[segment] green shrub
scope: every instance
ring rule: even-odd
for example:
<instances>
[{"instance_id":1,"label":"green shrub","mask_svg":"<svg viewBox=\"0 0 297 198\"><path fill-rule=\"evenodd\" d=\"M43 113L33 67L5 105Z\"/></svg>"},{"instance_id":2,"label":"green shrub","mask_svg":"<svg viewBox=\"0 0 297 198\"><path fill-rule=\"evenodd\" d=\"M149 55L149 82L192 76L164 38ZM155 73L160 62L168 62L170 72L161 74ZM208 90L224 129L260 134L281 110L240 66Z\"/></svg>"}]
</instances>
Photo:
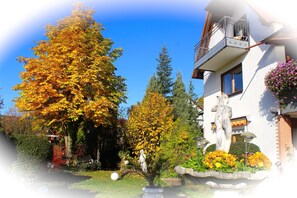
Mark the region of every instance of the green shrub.
<instances>
[{"instance_id":1,"label":"green shrub","mask_svg":"<svg viewBox=\"0 0 297 198\"><path fill-rule=\"evenodd\" d=\"M229 153L235 155L239 160L244 158L245 150L245 143L243 142L236 142L232 144L231 144L230 148ZM253 153L260 152L260 148L256 145L252 143L249 143L248 146L248 153Z\"/></svg>"},{"instance_id":2,"label":"green shrub","mask_svg":"<svg viewBox=\"0 0 297 198\"><path fill-rule=\"evenodd\" d=\"M168 177L175 177L177 176L175 171L174 168L187 160L196 156L197 147L196 146L195 136L191 130L191 126L185 121L181 119L177 119L174 124L174 125L173 129L169 135L164 138L161 144L161 154L164 159L165 159L165 163L163 164L164 170L163 175L161 176Z\"/></svg>"},{"instance_id":3,"label":"green shrub","mask_svg":"<svg viewBox=\"0 0 297 198\"><path fill-rule=\"evenodd\" d=\"M100 170L101 168L101 163L99 162L84 162L80 164L79 163L78 169L81 171L93 171Z\"/></svg>"},{"instance_id":4,"label":"green shrub","mask_svg":"<svg viewBox=\"0 0 297 198\"><path fill-rule=\"evenodd\" d=\"M203 163L204 157L203 153L199 150L198 150L196 155L193 157L187 160L187 161L180 165L183 167L187 168L191 168L196 171L199 172L205 172L207 170L206 165L205 167Z\"/></svg>"},{"instance_id":5,"label":"green shrub","mask_svg":"<svg viewBox=\"0 0 297 198\"><path fill-rule=\"evenodd\" d=\"M33 134L28 135L20 134L19 134L14 137L15 139L16 146L17 152L17 160L14 165L14 171L15 171L20 174L24 173L24 174L28 175L37 173L41 168L45 167L46 161L51 159L51 146L50 144L45 137L41 136L37 136Z\"/></svg>"},{"instance_id":6,"label":"green shrub","mask_svg":"<svg viewBox=\"0 0 297 198\"><path fill-rule=\"evenodd\" d=\"M206 153L212 152L216 150L216 144L213 144L209 145L206 149Z\"/></svg>"},{"instance_id":7,"label":"green shrub","mask_svg":"<svg viewBox=\"0 0 297 198\"><path fill-rule=\"evenodd\" d=\"M243 142L234 142L236 143L232 143L230 147L229 153L235 155L239 160L243 158L244 158L245 150L245 143ZM248 150L249 153L253 153L260 152L260 148L256 145L252 143L249 143ZM211 144L211 145L207 147L206 152L207 153L212 152L216 150L216 144Z\"/></svg>"}]
</instances>

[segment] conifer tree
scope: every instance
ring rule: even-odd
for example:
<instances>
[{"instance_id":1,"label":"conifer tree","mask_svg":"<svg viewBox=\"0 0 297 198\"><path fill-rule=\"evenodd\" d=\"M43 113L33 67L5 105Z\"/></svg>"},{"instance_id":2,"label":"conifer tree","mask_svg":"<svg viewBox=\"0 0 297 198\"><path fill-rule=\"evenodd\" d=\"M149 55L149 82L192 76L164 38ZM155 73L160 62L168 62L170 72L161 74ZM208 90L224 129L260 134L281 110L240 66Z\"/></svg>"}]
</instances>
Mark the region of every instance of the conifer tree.
<instances>
[{"instance_id":1,"label":"conifer tree","mask_svg":"<svg viewBox=\"0 0 297 198\"><path fill-rule=\"evenodd\" d=\"M192 81L190 81L188 94L189 96L188 114L188 119L190 127L191 125L192 130L196 132L198 136L199 135L200 135L202 130L199 124L199 122L198 118L201 112L199 111L198 98L194 91L194 86L192 83Z\"/></svg>"},{"instance_id":2,"label":"conifer tree","mask_svg":"<svg viewBox=\"0 0 297 198\"><path fill-rule=\"evenodd\" d=\"M158 60L157 58L158 63L156 76L159 87L159 93L163 95L167 99L171 97L172 87L173 85L171 76L172 72L171 62L172 60L168 53L167 47L163 46L159 55Z\"/></svg>"},{"instance_id":3,"label":"conifer tree","mask_svg":"<svg viewBox=\"0 0 297 198\"><path fill-rule=\"evenodd\" d=\"M146 93L151 92L160 93L159 90L160 90L160 86L159 86L157 78L155 74L150 78L150 79L146 89Z\"/></svg>"},{"instance_id":4,"label":"conifer tree","mask_svg":"<svg viewBox=\"0 0 297 198\"><path fill-rule=\"evenodd\" d=\"M0 110L3 108L4 104L3 100L0 95Z\"/></svg>"},{"instance_id":5,"label":"conifer tree","mask_svg":"<svg viewBox=\"0 0 297 198\"><path fill-rule=\"evenodd\" d=\"M188 92L189 92L189 95L192 101L197 101L198 99L197 94L196 96L195 92L194 88L195 90L192 80L190 80Z\"/></svg>"},{"instance_id":6,"label":"conifer tree","mask_svg":"<svg viewBox=\"0 0 297 198\"><path fill-rule=\"evenodd\" d=\"M172 97L174 117L175 120L173 129L164 141L162 145L163 156L167 159L166 163L168 167L164 174L167 175L175 175L174 167L181 164L188 159L196 155L196 150L197 150L195 141L198 136L200 131L194 127L191 123L191 119L192 114L191 109L194 109L191 105L191 99L190 94L186 92L185 86L183 82L182 75L179 71L176 76L176 80L173 86L173 97ZM188 91L194 95L194 88L192 84Z\"/></svg>"},{"instance_id":7,"label":"conifer tree","mask_svg":"<svg viewBox=\"0 0 297 198\"><path fill-rule=\"evenodd\" d=\"M188 105L189 97L187 93L186 92L185 86L182 79L182 75L179 71L176 76L176 81L174 82L173 89L173 95L172 99L174 108L174 117L175 119L180 118L186 120L188 119Z\"/></svg>"}]
</instances>

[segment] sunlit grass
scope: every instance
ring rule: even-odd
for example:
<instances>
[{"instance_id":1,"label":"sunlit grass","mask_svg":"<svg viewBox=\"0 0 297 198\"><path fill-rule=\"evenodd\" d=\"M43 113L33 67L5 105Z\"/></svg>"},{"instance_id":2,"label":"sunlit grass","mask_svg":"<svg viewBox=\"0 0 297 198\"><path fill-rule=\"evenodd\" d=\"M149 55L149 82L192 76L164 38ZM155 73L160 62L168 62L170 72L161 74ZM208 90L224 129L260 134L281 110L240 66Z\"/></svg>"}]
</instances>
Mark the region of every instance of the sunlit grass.
<instances>
[{"instance_id":1,"label":"sunlit grass","mask_svg":"<svg viewBox=\"0 0 297 198\"><path fill-rule=\"evenodd\" d=\"M102 197L107 198L114 198L118 197L127 198L139 197L142 193L142 188L146 186L147 186L147 182L142 178L137 175L131 175L127 176L123 179L122 179L115 181L111 180L110 176L112 172L110 171L96 171L92 172L82 172L78 174L86 176L91 176L92 178L83 181L72 185L71 188L86 190L97 193L96 198Z\"/></svg>"},{"instance_id":2,"label":"sunlit grass","mask_svg":"<svg viewBox=\"0 0 297 198\"><path fill-rule=\"evenodd\" d=\"M147 181L143 178L135 174L127 176L120 180L114 181L110 178L112 171L95 171L91 172L80 172L79 175L87 176L91 176L92 178L71 185L71 188L90 191L96 193L96 198L119 198L139 198L143 193L142 188L148 185ZM201 185L189 185L177 187L172 187L168 184L161 181L161 186L164 187L164 198L173 196L178 196L190 198L211 198L213 195L212 191L208 187Z\"/></svg>"}]
</instances>

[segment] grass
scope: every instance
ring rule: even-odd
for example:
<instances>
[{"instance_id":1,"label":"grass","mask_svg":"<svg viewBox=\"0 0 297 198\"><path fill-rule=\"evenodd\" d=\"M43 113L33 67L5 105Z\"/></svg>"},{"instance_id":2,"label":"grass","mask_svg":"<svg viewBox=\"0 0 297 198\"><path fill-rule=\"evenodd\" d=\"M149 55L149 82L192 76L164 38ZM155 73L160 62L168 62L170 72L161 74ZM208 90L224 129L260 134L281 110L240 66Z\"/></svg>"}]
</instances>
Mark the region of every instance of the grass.
<instances>
[{"instance_id":1,"label":"grass","mask_svg":"<svg viewBox=\"0 0 297 198\"><path fill-rule=\"evenodd\" d=\"M96 171L92 172L80 172L79 175L87 176L91 176L92 178L82 181L78 183L72 184L71 188L84 190L88 190L96 193L96 198L102 197L107 198L113 198L117 197L128 198L139 197L142 193L142 188L146 186L147 182L142 178L136 175L131 175L127 176L123 179L116 181L111 180L110 176L112 172L110 171Z\"/></svg>"},{"instance_id":2,"label":"grass","mask_svg":"<svg viewBox=\"0 0 297 198\"><path fill-rule=\"evenodd\" d=\"M143 178L135 174L129 175L120 180L114 181L110 178L112 171L93 171L91 172L80 172L79 175L84 176L90 176L90 179L81 181L73 184L71 186L72 189L87 190L96 193L96 198L119 198L117 197L126 198L139 198L143 193L142 189L149 184ZM213 194L212 193L209 188L201 185L196 186L189 185L178 187L173 187L168 184L161 182L162 187L164 187L164 198L178 197L197 198L211 198Z\"/></svg>"}]
</instances>

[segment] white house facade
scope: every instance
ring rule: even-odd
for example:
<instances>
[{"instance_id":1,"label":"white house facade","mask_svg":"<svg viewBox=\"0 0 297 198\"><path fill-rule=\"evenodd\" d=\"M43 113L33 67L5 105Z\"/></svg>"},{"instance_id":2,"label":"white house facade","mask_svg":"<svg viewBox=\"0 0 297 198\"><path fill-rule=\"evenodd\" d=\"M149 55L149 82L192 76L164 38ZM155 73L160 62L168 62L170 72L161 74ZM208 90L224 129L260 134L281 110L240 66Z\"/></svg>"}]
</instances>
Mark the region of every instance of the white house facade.
<instances>
[{"instance_id":1,"label":"white house facade","mask_svg":"<svg viewBox=\"0 0 297 198\"><path fill-rule=\"evenodd\" d=\"M292 44L297 38L288 33L288 29L282 24L273 20L271 17L262 12L255 6L244 0L211 0L206 8L206 18L200 42L195 47L195 63L192 78L204 80L204 120L203 124L204 128L204 137L212 143L215 143L214 118L216 114L210 110L217 102L217 97L223 93L229 96L229 105L232 109L232 142L242 141L240 134L247 131L254 133L257 137L251 141L260 147L261 151L274 163L287 161L286 156L288 151L293 150L294 144L293 135L297 133L297 115L295 111L283 114L278 110L278 101L265 86L264 79L267 74L271 69L275 68L278 62L286 62L286 58L297 58L297 53L296 44ZM284 129L289 126L281 126L290 124L290 128ZM283 121L289 118L289 123Z\"/></svg>"}]
</instances>

